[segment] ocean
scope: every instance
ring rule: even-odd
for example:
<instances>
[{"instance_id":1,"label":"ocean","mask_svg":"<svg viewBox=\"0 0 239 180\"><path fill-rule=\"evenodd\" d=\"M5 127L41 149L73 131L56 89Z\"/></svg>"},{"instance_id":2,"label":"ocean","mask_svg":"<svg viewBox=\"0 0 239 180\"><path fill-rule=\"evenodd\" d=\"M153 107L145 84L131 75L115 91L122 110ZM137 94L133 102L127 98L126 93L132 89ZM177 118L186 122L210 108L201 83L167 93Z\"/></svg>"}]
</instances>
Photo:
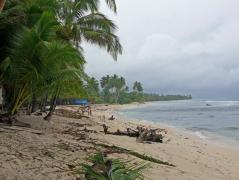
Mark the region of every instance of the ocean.
<instances>
[{"instance_id":1,"label":"ocean","mask_svg":"<svg viewBox=\"0 0 239 180\"><path fill-rule=\"evenodd\" d=\"M140 106L136 108L132 108L120 110L124 117L125 116L133 119L146 120L161 123L195 133L198 136L203 139L232 142L239 145L239 101L216 101L194 100L184 100L182 101L165 101L153 102L146 105Z\"/></svg>"}]
</instances>

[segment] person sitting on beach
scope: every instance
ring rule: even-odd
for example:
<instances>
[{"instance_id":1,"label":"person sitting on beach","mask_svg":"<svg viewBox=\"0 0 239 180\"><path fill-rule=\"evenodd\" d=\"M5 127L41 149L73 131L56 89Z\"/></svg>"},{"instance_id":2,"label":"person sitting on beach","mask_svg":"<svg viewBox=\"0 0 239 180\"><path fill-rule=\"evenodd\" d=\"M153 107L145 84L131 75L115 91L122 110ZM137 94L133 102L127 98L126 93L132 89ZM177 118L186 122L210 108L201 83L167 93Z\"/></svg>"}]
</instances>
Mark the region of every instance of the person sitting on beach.
<instances>
[{"instance_id":1,"label":"person sitting on beach","mask_svg":"<svg viewBox=\"0 0 239 180\"><path fill-rule=\"evenodd\" d=\"M113 115L109 118L107 119L109 120L115 120L115 117Z\"/></svg>"}]
</instances>

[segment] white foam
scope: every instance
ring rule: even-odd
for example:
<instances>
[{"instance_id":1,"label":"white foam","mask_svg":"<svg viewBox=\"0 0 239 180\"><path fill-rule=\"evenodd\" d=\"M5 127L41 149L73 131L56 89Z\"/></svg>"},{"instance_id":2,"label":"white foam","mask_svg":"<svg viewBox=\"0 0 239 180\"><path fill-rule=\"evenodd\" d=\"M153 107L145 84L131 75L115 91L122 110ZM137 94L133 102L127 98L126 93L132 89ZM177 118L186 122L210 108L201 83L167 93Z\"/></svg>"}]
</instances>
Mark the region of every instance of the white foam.
<instances>
[{"instance_id":1,"label":"white foam","mask_svg":"<svg viewBox=\"0 0 239 180\"><path fill-rule=\"evenodd\" d=\"M197 136L201 139L207 139L207 137L202 134L202 133L198 131L194 133L197 135L195 136Z\"/></svg>"}]
</instances>

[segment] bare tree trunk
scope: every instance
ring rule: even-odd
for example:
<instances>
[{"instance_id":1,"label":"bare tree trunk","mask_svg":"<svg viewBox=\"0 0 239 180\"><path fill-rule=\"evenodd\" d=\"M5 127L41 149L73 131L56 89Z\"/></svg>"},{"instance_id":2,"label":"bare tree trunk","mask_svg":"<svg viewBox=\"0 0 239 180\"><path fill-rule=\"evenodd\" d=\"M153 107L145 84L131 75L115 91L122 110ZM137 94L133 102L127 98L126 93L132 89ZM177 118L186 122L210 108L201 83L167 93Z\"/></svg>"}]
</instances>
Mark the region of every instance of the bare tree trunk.
<instances>
[{"instance_id":1,"label":"bare tree trunk","mask_svg":"<svg viewBox=\"0 0 239 180\"><path fill-rule=\"evenodd\" d=\"M4 7L6 0L0 0L0 13L1 13Z\"/></svg>"}]
</instances>

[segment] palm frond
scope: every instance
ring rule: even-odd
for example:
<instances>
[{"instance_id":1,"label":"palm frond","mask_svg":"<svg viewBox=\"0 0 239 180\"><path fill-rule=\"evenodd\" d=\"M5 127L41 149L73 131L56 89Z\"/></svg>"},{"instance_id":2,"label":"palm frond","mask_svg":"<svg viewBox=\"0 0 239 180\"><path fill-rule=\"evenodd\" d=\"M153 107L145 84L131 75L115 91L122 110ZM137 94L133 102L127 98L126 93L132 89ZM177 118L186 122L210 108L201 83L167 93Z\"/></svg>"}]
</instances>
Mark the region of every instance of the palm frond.
<instances>
[{"instance_id":1,"label":"palm frond","mask_svg":"<svg viewBox=\"0 0 239 180\"><path fill-rule=\"evenodd\" d=\"M116 13L117 12L117 8L115 0L105 0L110 9L111 9Z\"/></svg>"},{"instance_id":2,"label":"palm frond","mask_svg":"<svg viewBox=\"0 0 239 180\"><path fill-rule=\"evenodd\" d=\"M57 25L59 25L54 15L50 12L44 11L46 12L43 12L40 18L36 24L35 23L34 28L40 39L44 41L48 41L54 39L56 36L56 29Z\"/></svg>"},{"instance_id":3,"label":"palm frond","mask_svg":"<svg viewBox=\"0 0 239 180\"><path fill-rule=\"evenodd\" d=\"M80 17L77 22L82 28L89 28L97 30L103 30L110 33L114 32L117 28L117 27L113 22L113 21L107 18L104 14L100 13L91 13L91 14L84 16Z\"/></svg>"},{"instance_id":4,"label":"palm frond","mask_svg":"<svg viewBox=\"0 0 239 180\"><path fill-rule=\"evenodd\" d=\"M81 32L82 32L82 35L86 41L93 44L97 44L99 47L104 48L106 49L109 54L111 54L114 59L117 60L118 54L122 54L122 47L119 41L119 39L116 35L109 33L107 33L101 30L95 30L83 28Z\"/></svg>"},{"instance_id":5,"label":"palm frond","mask_svg":"<svg viewBox=\"0 0 239 180\"><path fill-rule=\"evenodd\" d=\"M103 153L98 153L98 154L88 157L87 159L90 164L82 164L83 171L87 180L112 180L116 179L119 180L131 180L142 179L144 178L142 172L149 166L146 164L136 165L131 163L130 161L125 161L118 159L109 159L102 154ZM78 169L76 169L75 173L79 173L82 172Z\"/></svg>"}]
</instances>

